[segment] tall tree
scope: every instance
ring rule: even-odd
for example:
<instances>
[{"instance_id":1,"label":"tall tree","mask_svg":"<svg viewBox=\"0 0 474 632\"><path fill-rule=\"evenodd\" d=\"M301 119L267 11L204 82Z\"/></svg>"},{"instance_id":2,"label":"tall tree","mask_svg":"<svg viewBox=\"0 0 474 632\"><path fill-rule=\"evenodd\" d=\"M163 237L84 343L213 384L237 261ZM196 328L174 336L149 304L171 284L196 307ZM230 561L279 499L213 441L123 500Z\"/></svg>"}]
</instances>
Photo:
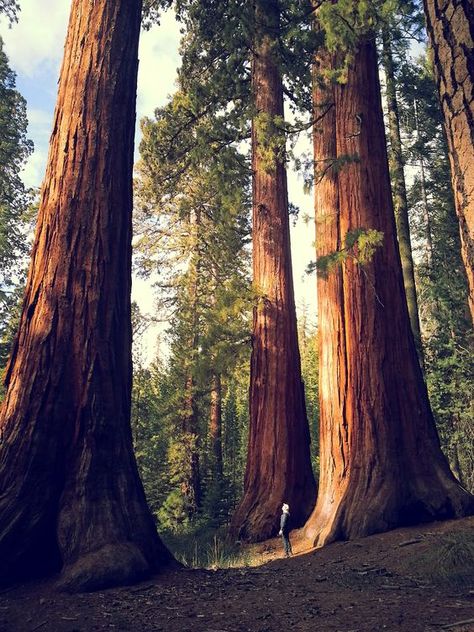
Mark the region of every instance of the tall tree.
<instances>
[{"instance_id":1,"label":"tall tree","mask_svg":"<svg viewBox=\"0 0 474 632\"><path fill-rule=\"evenodd\" d=\"M174 431L168 438L168 462L172 486L159 514L163 524L174 531L194 529L198 515L220 519L230 507L222 507L215 514L214 507L226 477L219 435L221 393L249 341L248 320L250 297L247 244L249 231L249 169L244 156L225 143L200 144L199 139L215 130L214 116L209 114L191 118L192 100L187 92L180 89L165 108L155 110L155 120L142 121L143 137L138 174L139 203L136 216L136 267L145 274L151 272L155 282L158 316L169 319L170 356L168 366L169 379L174 385L173 399L166 419ZM186 135L178 132L185 125Z\"/></svg>"},{"instance_id":2,"label":"tall tree","mask_svg":"<svg viewBox=\"0 0 474 632\"><path fill-rule=\"evenodd\" d=\"M315 499L315 483L310 460L310 439L306 413L298 347L290 248L287 187L284 145L281 129L283 124L283 85L278 56L280 17L278 1L265 2L258 0L255 4L255 35L252 65L252 86L255 111L252 124L253 214L252 230L253 244L253 281L258 301L254 311L251 366L249 447L243 497L232 519L231 531L240 538L257 541L275 535L278 530L280 505L283 501L290 504L294 527L302 525L308 516Z\"/></svg>"},{"instance_id":3,"label":"tall tree","mask_svg":"<svg viewBox=\"0 0 474 632\"><path fill-rule=\"evenodd\" d=\"M130 425L131 359L131 328L130 321L132 172L138 44L141 0L101 1L73 0L70 16L45 181L43 186L36 233L20 324L6 373L7 390L0 417L3 442L0 453L0 576L2 581L62 569L62 587L72 590L132 581L170 561L171 556L159 539L140 482L133 452Z\"/></svg>"},{"instance_id":4,"label":"tall tree","mask_svg":"<svg viewBox=\"0 0 474 632\"><path fill-rule=\"evenodd\" d=\"M33 149L33 144L27 137L26 101L16 89L16 76L9 66L8 59L3 49L3 41L0 36L0 341L0 367L4 369L17 324L18 316L18 305L25 278L29 240L27 236L29 225L29 209L31 202L31 195L23 183L20 175L26 161Z\"/></svg>"},{"instance_id":5,"label":"tall tree","mask_svg":"<svg viewBox=\"0 0 474 632\"><path fill-rule=\"evenodd\" d=\"M304 530L313 544L322 545L337 539L349 539L416 522L464 515L474 510L474 499L456 481L441 450L411 332L395 230L374 39L366 31L348 58L336 49L321 52L316 63L317 77L314 90L315 118L322 117L314 129L315 163L318 167L315 192L318 255L323 256L353 248L353 256L345 256L340 266L318 280L320 379L320 484L317 504ZM383 232L383 245L375 250L363 266L357 260L364 256L364 239L354 242L352 235L362 230ZM336 11L346 6L327 6L326 24L335 19L341 24ZM337 75L340 82L326 80Z\"/></svg>"},{"instance_id":6,"label":"tall tree","mask_svg":"<svg viewBox=\"0 0 474 632\"><path fill-rule=\"evenodd\" d=\"M455 209L447 147L441 110L431 64L424 57L413 61L407 61L400 69L399 100L407 160L421 162L425 167L414 180L409 192L411 227L417 246L416 271L420 300L420 314L423 326L426 361L426 377L430 400L440 436L442 446L458 479L472 492L474 488L474 447L470 438L474 431L472 382L474 376L473 329L469 311L467 281L461 257L459 226ZM429 204L429 230L425 210ZM417 102L416 110L412 105Z\"/></svg>"},{"instance_id":7,"label":"tall tree","mask_svg":"<svg viewBox=\"0 0 474 632\"><path fill-rule=\"evenodd\" d=\"M25 236L22 232L26 212L31 201L31 197L24 185L20 175L27 159L33 151L33 144L27 137L27 130L26 101L16 89L16 76L9 66L7 57L3 49L3 41L0 36L0 275L0 284L4 288L12 274L12 270L17 272L14 265L19 257L25 254Z\"/></svg>"},{"instance_id":8,"label":"tall tree","mask_svg":"<svg viewBox=\"0 0 474 632\"><path fill-rule=\"evenodd\" d=\"M460 228L462 255L467 275L469 287L469 304L474 325L474 100L473 96L474 84L474 66L472 62L472 51L474 47L474 6L468 0L424 0L427 29L433 56L436 80L442 107L447 138L455 202Z\"/></svg>"},{"instance_id":9,"label":"tall tree","mask_svg":"<svg viewBox=\"0 0 474 632\"><path fill-rule=\"evenodd\" d=\"M414 270L408 211L408 205L403 162L399 115L396 90L396 84L394 62L390 34L388 28L384 28L382 34L382 63L384 68L386 83L386 98L388 114L390 150L390 162L393 198L399 248L405 289L411 326L420 362L423 364L423 354Z\"/></svg>"}]
</instances>

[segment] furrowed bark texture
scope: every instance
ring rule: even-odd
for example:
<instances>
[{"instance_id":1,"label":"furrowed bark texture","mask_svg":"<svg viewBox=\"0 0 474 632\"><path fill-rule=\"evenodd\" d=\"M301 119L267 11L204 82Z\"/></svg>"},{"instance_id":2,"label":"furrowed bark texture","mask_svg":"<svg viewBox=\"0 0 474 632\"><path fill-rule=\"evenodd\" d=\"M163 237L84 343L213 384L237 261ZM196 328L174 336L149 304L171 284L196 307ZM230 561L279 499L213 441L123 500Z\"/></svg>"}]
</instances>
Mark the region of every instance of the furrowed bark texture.
<instances>
[{"instance_id":1,"label":"furrowed bark texture","mask_svg":"<svg viewBox=\"0 0 474 632\"><path fill-rule=\"evenodd\" d=\"M382 37L383 43L382 61L386 79L386 95L389 125L390 153L390 164L392 180L392 187L397 234L406 296L411 326L420 363L423 367L423 354L417 298L409 223L408 206L404 172L398 106L396 92L395 74L389 33L385 30Z\"/></svg>"},{"instance_id":2,"label":"furrowed bark texture","mask_svg":"<svg viewBox=\"0 0 474 632\"><path fill-rule=\"evenodd\" d=\"M406 304L391 197L375 46L372 41L361 44L349 69L347 83L329 86L326 90L314 87L315 117L330 108L314 129L315 158L319 173L316 178L317 255L321 256L342 249L347 232L360 227L375 229L384 233L383 246L377 250L371 262L363 268L349 258L326 278L318 278L320 385L320 481L317 505L305 528L305 535L317 546L339 539L350 539L412 523L464 515L474 510L473 498L455 480L441 451L417 357ZM355 154L359 158L339 169L332 165L335 159ZM329 69L338 62L327 54L319 59L320 69Z\"/></svg>"},{"instance_id":3,"label":"furrowed bark texture","mask_svg":"<svg viewBox=\"0 0 474 632\"><path fill-rule=\"evenodd\" d=\"M439 92L447 137L456 210L460 225L461 251L467 275L469 288L469 303L472 319L474 324L474 54L474 6L471 0L425 0L424 5L428 33L434 60L435 75Z\"/></svg>"},{"instance_id":4,"label":"furrowed bark texture","mask_svg":"<svg viewBox=\"0 0 474 632\"><path fill-rule=\"evenodd\" d=\"M309 435L299 357L291 264L286 173L283 158L275 154L271 168L264 162L262 133L254 119L252 132L253 188L253 272L254 284L259 295L258 304L254 311L250 391L250 420L248 454L243 497L232 520L231 531L239 538L256 541L265 539L278 533L282 501L289 504L294 527L303 525L315 502L315 484L310 462ZM270 122L275 116L283 117L283 100L282 81L275 57L279 24L278 2L256 2L256 23L261 31L255 45L253 65L253 88L257 117L266 116ZM272 121L265 135L273 134Z\"/></svg>"},{"instance_id":5,"label":"furrowed bark texture","mask_svg":"<svg viewBox=\"0 0 474 632\"><path fill-rule=\"evenodd\" d=\"M20 325L6 373L7 393L1 409L0 426L3 436L0 459L0 580L7 581L62 570L62 588L73 590L89 589L135 580L172 559L160 541L146 501L133 454L130 421L131 365L131 317L130 313L132 172L138 41L140 26L141 1L137 0L98 1L74 0L72 5L47 166Z\"/></svg>"}]
</instances>

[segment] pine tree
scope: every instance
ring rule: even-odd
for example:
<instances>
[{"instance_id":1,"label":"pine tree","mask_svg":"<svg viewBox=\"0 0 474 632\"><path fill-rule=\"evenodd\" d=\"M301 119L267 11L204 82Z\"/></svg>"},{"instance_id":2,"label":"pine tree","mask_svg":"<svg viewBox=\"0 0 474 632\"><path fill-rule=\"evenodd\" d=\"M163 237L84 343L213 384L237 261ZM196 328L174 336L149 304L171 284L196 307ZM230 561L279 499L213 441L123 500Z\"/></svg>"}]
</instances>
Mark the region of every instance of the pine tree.
<instances>
[{"instance_id":1,"label":"pine tree","mask_svg":"<svg viewBox=\"0 0 474 632\"><path fill-rule=\"evenodd\" d=\"M22 274L22 263L27 250L26 230L29 218L28 210L32 200L30 192L26 189L21 179L20 173L33 150L33 144L27 137L26 101L16 89L16 76L9 66L7 57L3 49L3 41L0 37L0 300L5 301L7 293L13 291Z\"/></svg>"},{"instance_id":2,"label":"pine tree","mask_svg":"<svg viewBox=\"0 0 474 632\"><path fill-rule=\"evenodd\" d=\"M418 355L423 366L423 354L415 279L409 223L408 206L402 151L402 145L400 131L400 124L396 88L395 67L392 48L391 36L388 25L382 31L382 64L384 69L386 84L386 97L388 114L390 150L389 152L393 199L399 248L409 315Z\"/></svg>"},{"instance_id":3,"label":"pine tree","mask_svg":"<svg viewBox=\"0 0 474 632\"><path fill-rule=\"evenodd\" d=\"M184 55L180 79L188 112L176 128L172 153L186 166L195 156L211 147L225 147L248 136L249 122L253 118L253 129L260 137L258 153L262 157L260 173L273 163L274 155L278 155L278 179L283 184L284 166L283 146L288 127L279 112L255 112L256 104L251 97L252 52L261 38L262 18L255 19L252 5L234 0L219 3L195 2L179 2L178 9L187 32L183 44ZM295 524L301 523L308 512L314 496L314 483L311 473L307 430L302 409L304 405L296 337L296 327L290 267L287 224L288 204L285 184L281 205L272 210L280 216L281 240L274 230L275 262L280 258L284 264L278 273L284 296L279 307L283 317L276 320L280 342L285 341L282 357L288 356L282 366L288 366L289 411L287 420L284 406L277 406L277 426L291 429L276 451L261 449L262 433L256 438L255 450L249 458L249 471L246 497L235 517L232 531L251 538L261 538L278 530L277 523L282 494L290 496ZM308 3L285 3L278 3L279 31L272 54L280 75L278 93L268 92L267 97L278 102L282 99L283 84L280 76L285 73L287 94L297 94L297 100L304 100L306 84L295 79L295 68L300 73L308 72L307 59L298 54L311 31L300 27L308 13ZM256 368L252 372L253 393L251 406L255 419L263 412L266 434L272 435L270 411L265 412L261 397L273 402L273 391L282 399L284 377L277 375L274 362L268 375L259 374L264 367L264 352L257 361L258 350L265 347L264 330L258 329L256 316L253 343ZM272 459L282 463L291 462L288 479L275 484L266 480L266 473L260 477L261 485L250 482L259 468L264 472L275 470L271 463ZM273 290L262 301L261 288L272 285L271 271L265 280L262 275L255 279L256 294L260 296L260 326L264 317L261 307L274 301ZM246 506L252 506L251 493L266 499L256 511L261 516L266 515L265 524L257 524L260 518L247 515ZM188 133L195 122L207 117L212 121L212 128L202 128L197 138ZM254 244L262 243L264 223L254 233ZM254 200L255 209L270 202ZM273 490L271 498L267 493L267 488ZM265 508L264 503L271 503L271 508ZM259 383L266 385L260 390Z\"/></svg>"},{"instance_id":4,"label":"pine tree","mask_svg":"<svg viewBox=\"0 0 474 632\"><path fill-rule=\"evenodd\" d=\"M213 514L211 496L216 500L216 490L224 485L224 466L219 437L219 396L231 374L236 361L248 344L249 338L247 314L251 299L248 277L248 169L245 159L232 147L218 144L200 148L198 139L214 128L212 115L189 119L190 97L180 90L165 108L156 111L156 121L146 120L142 125L144 135L138 172L140 208L136 219L137 265L144 273L152 272L158 275L156 282L158 307L170 318L170 350L169 377L176 385L174 414L168 415L169 423L175 430L169 441L168 463L173 475L173 486L159 514L162 521L173 531L193 528L200 513ZM186 139L175 133L184 122L187 129ZM189 448L184 451L179 448L184 444Z\"/></svg>"}]
</instances>

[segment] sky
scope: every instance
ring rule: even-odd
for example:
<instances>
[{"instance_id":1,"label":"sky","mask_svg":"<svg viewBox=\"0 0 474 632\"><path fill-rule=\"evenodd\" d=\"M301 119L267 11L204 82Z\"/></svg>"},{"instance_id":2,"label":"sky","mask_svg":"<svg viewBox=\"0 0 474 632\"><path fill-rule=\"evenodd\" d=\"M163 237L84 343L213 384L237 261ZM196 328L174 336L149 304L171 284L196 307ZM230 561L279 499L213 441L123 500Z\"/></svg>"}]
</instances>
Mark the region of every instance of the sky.
<instances>
[{"instance_id":1,"label":"sky","mask_svg":"<svg viewBox=\"0 0 474 632\"><path fill-rule=\"evenodd\" d=\"M0 17L0 33L5 43L5 50L11 67L17 75L17 89L26 98L29 125L28 136L34 141L35 149L23 172L23 180L27 186L40 187L44 176L57 89L57 84L62 57L70 5L69 0L21 0L21 10L18 23L9 28L7 21ZM164 105L175 89L176 72L180 62L178 51L180 36L179 27L171 10L162 16L161 24L141 34L139 53L139 66L137 98L136 148L139 141L139 120L145 116L152 117L155 108ZM305 273L305 268L314 258L314 222L304 222L303 216L313 217L313 204L311 196L304 194L302 180L289 170L288 177L290 201L301 209L300 218L291 231L293 268L297 309L307 308L310 321L316 321L316 278ZM153 293L148 282L133 278L132 298L138 302L142 312L149 314L154 312ZM155 353L155 341L158 331L150 330L145 357L151 359Z\"/></svg>"}]
</instances>

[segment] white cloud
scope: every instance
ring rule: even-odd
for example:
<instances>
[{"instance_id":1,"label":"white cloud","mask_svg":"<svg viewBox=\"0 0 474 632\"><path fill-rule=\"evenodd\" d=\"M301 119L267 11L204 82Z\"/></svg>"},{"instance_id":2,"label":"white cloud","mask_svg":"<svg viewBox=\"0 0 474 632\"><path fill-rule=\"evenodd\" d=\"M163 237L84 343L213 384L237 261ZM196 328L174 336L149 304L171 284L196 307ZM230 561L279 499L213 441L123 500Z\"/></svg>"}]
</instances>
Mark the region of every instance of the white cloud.
<instances>
[{"instance_id":1,"label":"white cloud","mask_svg":"<svg viewBox=\"0 0 474 632\"><path fill-rule=\"evenodd\" d=\"M22 172L22 179L26 187L36 188L40 186L44 177L46 164L47 154L46 150L36 149L34 153L29 158Z\"/></svg>"},{"instance_id":2,"label":"white cloud","mask_svg":"<svg viewBox=\"0 0 474 632\"><path fill-rule=\"evenodd\" d=\"M70 3L62 0L22 0L19 18L19 23L4 32L3 36L10 61L17 72L22 73L28 77L34 77L40 69L47 72L53 72L57 75L62 56L70 7Z\"/></svg>"},{"instance_id":3,"label":"white cloud","mask_svg":"<svg viewBox=\"0 0 474 632\"><path fill-rule=\"evenodd\" d=\"M50 135L52 127L53 111L49 111L31 108L28 108L28 136L34 143L34 152L28 160L23 170L22 178L26 186L31 187L39 187L44 177Z\"/></svg>"},{"instance_id":4,"label":"white cloud","mask_svg":"<svg viewBox=\"0 0 474 632\"><path fill-rule=\"evenodd\" d=\"M172 94L176 89L177 69L180 63L178 49L180 37L179 26L172 11L167 11L162 17L160 24L141 34L139 50L139 61L137 108L138 120L144 116L152 116L156 107L161 106L166 102L168 96Z\"/></svg>"}]
</instances>

